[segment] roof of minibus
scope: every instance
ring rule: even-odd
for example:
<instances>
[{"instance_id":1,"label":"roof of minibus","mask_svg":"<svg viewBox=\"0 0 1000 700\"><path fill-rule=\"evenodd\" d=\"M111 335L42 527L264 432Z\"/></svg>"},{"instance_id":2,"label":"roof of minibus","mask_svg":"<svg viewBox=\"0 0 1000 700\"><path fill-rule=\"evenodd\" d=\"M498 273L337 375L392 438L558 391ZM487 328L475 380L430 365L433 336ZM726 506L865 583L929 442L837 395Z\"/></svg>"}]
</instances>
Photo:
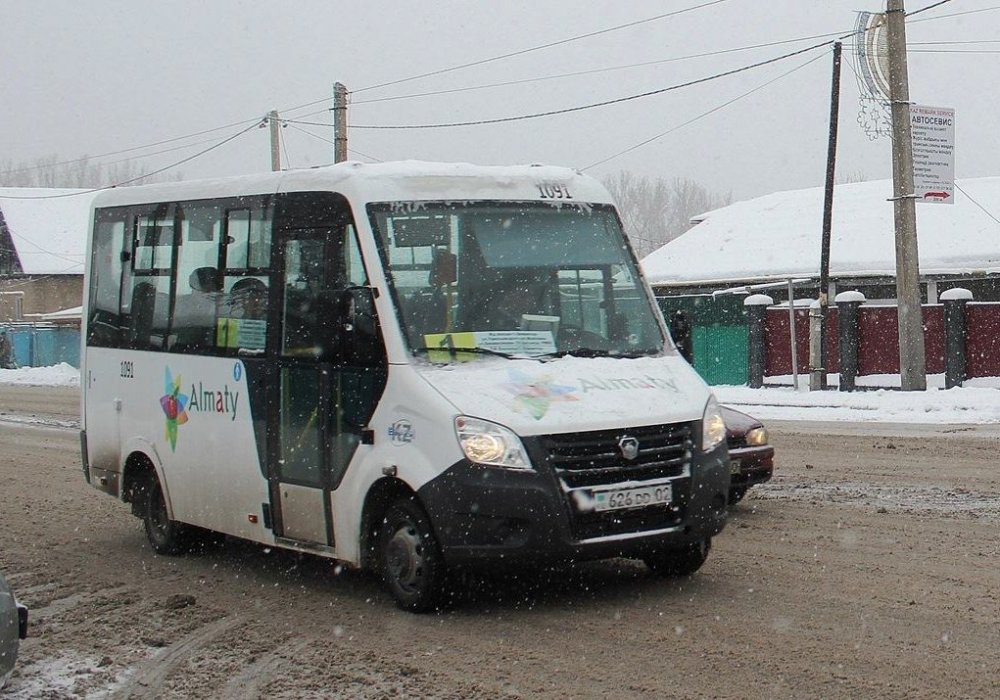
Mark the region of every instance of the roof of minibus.
<instances>
[{"instance_id":1,"label":"roof of minibus","mask_svg":"<svg viewBox=\"0 0 1000 700\"><path fill-rule=\"evenodd\" d=\"M405 161L371 164L349 161L325 167L252 175L117 188L100 194L93 205L97 208L154 202L298 191L336 191L355 201L366 202L423 201L471 201L475 200L580 202L585 203L611 203L611 196L596 179L569 168L541 165L485 166L462 163L440 163L417 161ZM566 189L552 189L551 185L563 185Z\"/></svg>"}]
</instances>

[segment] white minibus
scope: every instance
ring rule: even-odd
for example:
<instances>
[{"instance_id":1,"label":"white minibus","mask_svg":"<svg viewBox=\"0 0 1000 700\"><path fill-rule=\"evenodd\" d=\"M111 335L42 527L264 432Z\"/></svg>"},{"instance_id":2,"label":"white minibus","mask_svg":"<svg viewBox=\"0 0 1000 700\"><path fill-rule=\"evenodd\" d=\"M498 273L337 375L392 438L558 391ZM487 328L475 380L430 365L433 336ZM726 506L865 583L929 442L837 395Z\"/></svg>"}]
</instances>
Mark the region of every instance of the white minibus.
<instances>
[{"instance_id":1,"label":"white minibus","mask_svg":"<svg viewBox=\"0 0 1000 700\"><path fill-rule=\"evenodd\" d=\"M82 447L85 476L95 488L131 504L157 553L180 553L210 532L327 557L379 573L399 607L418 612L441 605L453 570L476 565L624 557L643 559L659 575L689 575L702 565L727 516L729 465L722 415L709 388L675 349L607 191L594 179L569 169L546 166L497 167L409 162L369 165L350 161L325 168L107 190L94 201L86 276L82 366Z\"/></svg>"}]
</instances>

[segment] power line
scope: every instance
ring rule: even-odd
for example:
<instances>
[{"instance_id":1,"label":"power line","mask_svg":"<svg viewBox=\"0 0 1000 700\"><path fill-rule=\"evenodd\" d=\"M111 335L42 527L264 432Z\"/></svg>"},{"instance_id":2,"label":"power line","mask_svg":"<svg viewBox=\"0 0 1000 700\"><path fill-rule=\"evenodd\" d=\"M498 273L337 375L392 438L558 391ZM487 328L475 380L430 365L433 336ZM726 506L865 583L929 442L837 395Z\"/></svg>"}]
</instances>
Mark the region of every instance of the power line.
<instances>
[{"instance_id":1,"label":"power line","mask_svg":"<svg viewBox=\"0 0 1000 700\"><path fill-rule=\"evenodd\" d=\"M463 64L370 86L353 91L357 93L389 86L481 65L557 46L643 24L701 9L724 2L729 0L713 0L698 5L662 14L657 16L587 33L537 46Z\"/></svg>"},{"instance_id":2,"label":"power line","mask_svg":"<svg viewBox=\"0 0 1000 700\"><path fill-rule=\"evenodd\" d=\"M770 42L690 55L637 63L578 71L560 74L506 81L496 83L455 88L391 97L378 98L351 102L354 106L406 99L416 98L516 85L533 82L583 76L682 61L716 56L823 38L839 36L843 32L833 32L792 39Z\"/></svg>"},{"instance_id":3,"label":"power line","mask_svg":"<svg viewBox=\"0 0 1000 700\"><path fill-rule=\"evenodd\" d=\"M659 89L615 99L573 107L525 115L461 122L415 125L352 125L352 129L374 129L387 130L444 128L493 124L511 122L570 113L626 102L700 84L739 73L783 60L829 45L833 41L827 41L812 46L742 67ZM309 122L297 122L305 125ZM313 123L312 125L325 126Z\"/></svg>"},{"instance_id":4,"label":"power line","mask_svg":"<svg viewBox=\"0 0 1000 700\"><path fill-rule=\"evenodd\" d=\"M249 126L219 142L197 153L158 169L106 186L80 190L74 192L55 195L46 195L33 197L0 195L0 199L17 200L57 199L94 193L113 188L127 185L132 183L161 173L195 159L226 144L260 125L260 119Z\"/></svg>"},{"instance_id":5,"label":"power line","mask_svg":"<svg viewBox=\"0 0 1000 700\"><path fill-rule=\"evenodd\" d=\"M995 6L988 8L982 8L974 10L970 10L943 15L940 15L916 20L912 20L912 23L929 21L980 13L999 10L1000 6ZM936 4L911 12L907 12L907 16L911 16L932 8L944 3L936 3Z\"/></svg>"},{"instance_id":6,"label":"power line","mask_svg":"<svg viewBox=\"0 0 1000 700\"><path fill-rule=\"evenodd\" d=\"M314 133L306 129L300 127L293 123L289 123L288 126L307 135L324 142L332 146L336 145L334 141ZM384 162L383 160L356 150L349 147L348 151L374 162ZM334 164L333 162L328 165Z\"/></svg>"},{"instance_id":7,"label":"power line","mask_svg":"<svg viewBox=\"0 0 1000 700\"><path fill-rule=\"evenodd\" d=\"M975 199L959 185L956 180L953 185L976 206L995 222L1000 225L1000 220Z\"/></svg>"},{"instance_id":8,"label":"power line","mask_svg":"<svg viewBox=\"0 0 1000 700\"><path fill-rule=\"evenodd\" d=\"M952 0L940 0L940 1L924 7L915 11L910 12L906 13L906 16L912 16L934 8L942 5L946 4Z\"/></svg>"},{"instance_id":9,"label":"power line","mask_svg":"<svg viewBox=\"0 0 1000 700\"><path fill-rule=\"evenodd\" d=\"M585 171L603 164L624 155L704 118L786 77L791 74L796 72L824 57L819 55L772 79L717 106L663 132L580 169Z\"/></svg>"},{"instance_id":10,"label":"power line","mask_svg":"<svg viewBox=\"0 0 1000 700\"><path fill-rule=\"evenodd\" d=\"M93 156L85 156L74 159L36 166L18 168L7 172L14 174L42 170L63 165L68 165L142 150L199 136L221 130L250 123L257 124L259 119L243 120L222 126L204 130L185 135L162 140L148 144L104 153ZM146 157L174 150L178 150L207 142L201 141L196 143L156 152L151 154L145 154L139 157Z\"/></svg>"}]
</instances>

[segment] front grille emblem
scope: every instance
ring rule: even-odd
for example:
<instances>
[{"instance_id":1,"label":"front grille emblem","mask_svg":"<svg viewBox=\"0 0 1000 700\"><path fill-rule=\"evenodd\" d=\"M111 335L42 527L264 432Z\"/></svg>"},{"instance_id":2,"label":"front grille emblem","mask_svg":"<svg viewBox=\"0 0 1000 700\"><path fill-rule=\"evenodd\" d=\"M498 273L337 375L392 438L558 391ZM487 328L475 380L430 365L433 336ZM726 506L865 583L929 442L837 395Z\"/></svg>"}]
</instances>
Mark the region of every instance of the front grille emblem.
<instances>
[{"instance_id":1,"label":"front grille emblem","mask_svg":"<svg viewBox=\"0 0 1000 700\"><path fill-rule=\"evenodd\" d=\"M639 455L639 441L633 437L627 436L619 439L618 446L622 455L627 460L633 460Z\"/></svg>"}]
</instances>

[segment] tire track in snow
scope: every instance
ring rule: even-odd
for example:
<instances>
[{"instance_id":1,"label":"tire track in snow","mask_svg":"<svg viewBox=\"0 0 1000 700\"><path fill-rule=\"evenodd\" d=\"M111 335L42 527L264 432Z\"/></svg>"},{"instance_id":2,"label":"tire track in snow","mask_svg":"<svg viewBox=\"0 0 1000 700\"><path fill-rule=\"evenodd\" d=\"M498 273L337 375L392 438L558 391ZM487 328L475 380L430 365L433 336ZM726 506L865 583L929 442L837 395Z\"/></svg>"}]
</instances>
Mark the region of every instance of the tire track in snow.
<instances>
[{"instance_id":1,"label":"tire track in snow","mask_svg":"<svg viewBox=\"0 0 1000 700\"><path fill-rule=\"evenodd\" d=\"M110 696L112 700L130 700L134 698L163 697L163 684L174 671L188 661L191 656L225 633L242 623L240 619L224 617L197 630L183 638L138 667L132 676L115 692Z\"/></svg>"},{"instance_id":2,"label":"tire track in snow","mask_svg":"<svg viewBox=\"0 0 1000 700\"><path fill-rule=\"evenodd\" d=\"M261 697L260 689L277 676L279 670L286 664L298 657L300 651L308 646L312 640L303 639L291 645L281 644L242 669L239 674L231 679L220 694L221 698L236 700L244 700Z\"/></svg>"}]
</instances>

